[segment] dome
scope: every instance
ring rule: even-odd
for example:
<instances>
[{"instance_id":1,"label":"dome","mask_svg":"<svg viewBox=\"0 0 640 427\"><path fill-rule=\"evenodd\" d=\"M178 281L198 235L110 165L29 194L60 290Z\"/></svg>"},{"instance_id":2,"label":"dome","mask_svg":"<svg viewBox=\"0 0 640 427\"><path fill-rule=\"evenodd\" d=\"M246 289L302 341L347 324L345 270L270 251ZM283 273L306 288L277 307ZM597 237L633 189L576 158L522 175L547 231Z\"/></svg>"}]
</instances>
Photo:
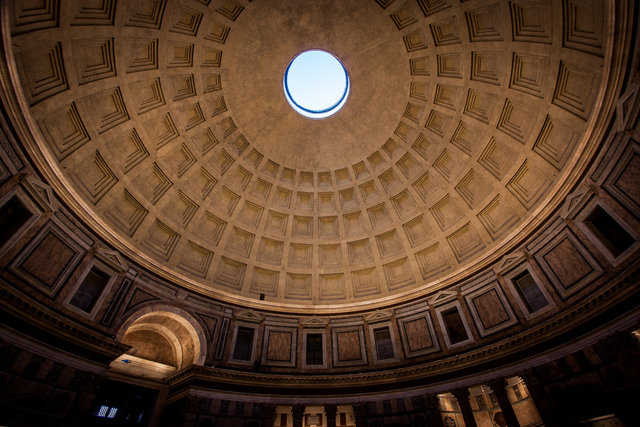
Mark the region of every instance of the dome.
<instances>
[{"instance_id":1,"label":"dome","mask_svg":"<svg viewBox=\"0 0 640 427\"><path fill-rule=\"evenodd\" d=\"M43 154L80 213L117 248L149 269L199 293L252 306L286 310L350 311L415 297L449 285L512 249L548 210L557 206L593 136L592 112L604 89L604 44L555 51L551 23L536 38L509 27L518 7L495 4L472 8L457 6L430 14L429 7L410 4L391 12L374 2L307 1L292 5L276 1L217 9L172 3L161 9L147 9L144 3L123 7L110 25L80 25L70 16L58 26L69 38L56 41L47 30L47 42L35 35L16 36L16 62ZM352 84L349 100L338 115L313 122L295 113L282 95L282 78L292 58L311 47L334 53L348 70ZM40 76L47 68L62 80L40 87ZM505 47L519 40L521 49Z\"/></svg>"}]
</instances>

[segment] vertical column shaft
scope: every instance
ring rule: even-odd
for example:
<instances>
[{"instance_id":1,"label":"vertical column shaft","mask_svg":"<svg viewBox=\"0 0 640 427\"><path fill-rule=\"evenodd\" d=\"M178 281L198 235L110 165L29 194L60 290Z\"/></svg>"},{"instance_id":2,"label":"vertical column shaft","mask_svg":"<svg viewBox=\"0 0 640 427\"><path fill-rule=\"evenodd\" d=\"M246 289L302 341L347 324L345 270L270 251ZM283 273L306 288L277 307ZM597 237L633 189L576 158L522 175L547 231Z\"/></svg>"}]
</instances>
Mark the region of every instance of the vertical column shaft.
<instances>
[{"instance_id":1,"label":"vertical column shaft","mask_svg":"<svg viewBox=\"0 0 640 427\"><path fill-rule=\"evenodd\" d=\"M477 427L477 426L470 403L469 398L470 394L468 388L464 387L464 388L457 389L452 391L457 400L461 410L464 420L466 427Z\"/></svg>"},{"instance_id":2,"label":"vertical column shaft","mask_svg":"<svg viewBox=\"0 0 640 427\"><path fill-rule=\"evenodd\" d=\"M293 405L292 409L293 423L293 427L302 427L303 425L303 419L305 408L305 406L300 404L295 404L297 405Z\"/></svg>"},{"instance_id":3,"label":"vertical column shaft","mask_svg":"<svg viewBox=\"0 0 640 427\"><path fill-rule=\"evenodd\" d=\"M546 427L554 427L559 425L555 419L552 405L548 395L545 391L544 385L534 373L532 370L527 370L519 375L524 381L530 396L539 413L542 420Z\"/></svg>"},{"instance_id":4,"label":"vertical column shaft","mask_svg":"<svg viewBox=\"0 0 640 427\"><path fill-rule=\"evenodd\" d=\"M337 405L335 404L328 404L326 405L325 406L325 412L327 420L327 427L336 427L336 423Z\"/></svg>"},{"instance_id":5,"label":"vertical column shaft","mask_svg":"<svg viewBox=\"0 0 640 427\"><path fill-rule=\"evenodd\" d=\"M508 398L506 388L506 382L504 378L500 378L490 382L489 384L499 404L504 416L508 426L511 427L520 427L520 425L514 410Z\"/></svg>"},{"instance_id":6,"label":"vertical column shaft","mask_svg":"<svg viewBox=\"0 0 640 427\"><path fill-rule=\"evenodd\" d=\"M426 413L427 417L428 425L434 427L444 427L444 425L440 411L439 399L436 394L426 396L426 402L427 406Z\"/></svg>"}]
</instances>

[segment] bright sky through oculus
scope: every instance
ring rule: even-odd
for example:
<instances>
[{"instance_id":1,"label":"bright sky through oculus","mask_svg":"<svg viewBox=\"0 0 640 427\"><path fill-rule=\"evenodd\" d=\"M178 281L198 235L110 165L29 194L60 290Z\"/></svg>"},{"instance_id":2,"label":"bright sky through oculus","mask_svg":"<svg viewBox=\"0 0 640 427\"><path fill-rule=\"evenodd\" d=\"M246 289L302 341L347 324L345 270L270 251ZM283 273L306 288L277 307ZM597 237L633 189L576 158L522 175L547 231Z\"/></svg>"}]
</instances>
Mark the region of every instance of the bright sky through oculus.
<instances>
[{"instance_id":1,"label":"bright sky through oculus","mask_svg":"<svg viewBox=\"0 0 640 427\"><path fill-rule=\"evenodd\" d=\"M310 50L302 53L293 59L286 70L283 83L286 99L295 111L307 117L314 118L325 118L331 116L341 109L347 99L350 87L347 71L339 60L327 52L320 50Z\"/></svg>"}]
</instances>

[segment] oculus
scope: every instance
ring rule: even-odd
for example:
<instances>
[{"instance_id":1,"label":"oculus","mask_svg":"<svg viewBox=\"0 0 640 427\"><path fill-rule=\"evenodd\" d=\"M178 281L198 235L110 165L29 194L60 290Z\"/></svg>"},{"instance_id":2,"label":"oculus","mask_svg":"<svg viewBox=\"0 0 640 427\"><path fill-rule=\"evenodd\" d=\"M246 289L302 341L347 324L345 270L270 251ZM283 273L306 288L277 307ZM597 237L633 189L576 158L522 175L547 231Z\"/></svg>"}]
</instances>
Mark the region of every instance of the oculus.
<instances>
[{"instance_id":1,"label":"oculus","mask_svg":"<svg viewBox=\"0 0 640 427\"><path fill-rule=\"evenodd\" d=\"M288 65L284 75L283 84L285 97L292 108L300 114L308 118L319 119L328 117L339 111L345 105L350 89L350 83L348 73L343 64L334 55L322 50L308 50L297 55Z\"/></svg>"}]
</instances>

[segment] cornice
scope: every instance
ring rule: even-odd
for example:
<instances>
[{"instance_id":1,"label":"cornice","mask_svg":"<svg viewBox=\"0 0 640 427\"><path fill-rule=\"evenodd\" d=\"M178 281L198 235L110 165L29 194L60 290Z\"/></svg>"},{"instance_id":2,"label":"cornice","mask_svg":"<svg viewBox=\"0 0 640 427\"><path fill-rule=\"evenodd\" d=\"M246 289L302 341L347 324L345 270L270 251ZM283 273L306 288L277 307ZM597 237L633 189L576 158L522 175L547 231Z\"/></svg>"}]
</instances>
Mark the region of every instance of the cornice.
<instances>
[{"instance_id":1,"label":"cornice","mask_svg":"<svg viewBox=\"0 0 640 427\"><path fill-rule=\"evenodd\" d=\"M3 318L3 323L18 327L22 330L29 330L36 335L40 334L44 337L55 337L54 345L63 349L68 346L88 359L107 364L128 350L129 346L118 342L112 337L85 326L79 324L75 321L38 302L7 284L4 280L0 280L0 312Z\"/></svg>"},{"instance_id":2,"label":"cornice","mask_svg":"<svg viewBox=\"0 0 640 427\"><path fill-rule=\"evenodd\" d=\"M428 384L448 375L457 375L461 372L468 374L480 372L496 360L509 360L509 357L526 355L528 349L545 346L562 336L569 336L583 325L603 315L624 322L640 316L640 308L636 305L620 313L616 309L629 299L640 295L640 280L637 262L636 270L613 282L609 286L594 293L583 301L575 304L568 309L557 314L542 323L492 343L462 353L413 366L349 374L305 375L273 374L194 366L167 379L167 382L173 390L178 390L198 384L213 388L225 384L232 387L274 388L304 392L325 386L337 394L341 389L348 390L359 388L365 390L382 387L392 389L416 382ZM603 321L600 326L604 334L614 333L617 329L608 325ZM561 348L571 343L567 342L555 347ZM521 363L525 363L527 357L520 357ZM577 334L580 339L588 334ZM593 339L587 339L588 343L593 343Z\"/></svg>"}]
</instances>

